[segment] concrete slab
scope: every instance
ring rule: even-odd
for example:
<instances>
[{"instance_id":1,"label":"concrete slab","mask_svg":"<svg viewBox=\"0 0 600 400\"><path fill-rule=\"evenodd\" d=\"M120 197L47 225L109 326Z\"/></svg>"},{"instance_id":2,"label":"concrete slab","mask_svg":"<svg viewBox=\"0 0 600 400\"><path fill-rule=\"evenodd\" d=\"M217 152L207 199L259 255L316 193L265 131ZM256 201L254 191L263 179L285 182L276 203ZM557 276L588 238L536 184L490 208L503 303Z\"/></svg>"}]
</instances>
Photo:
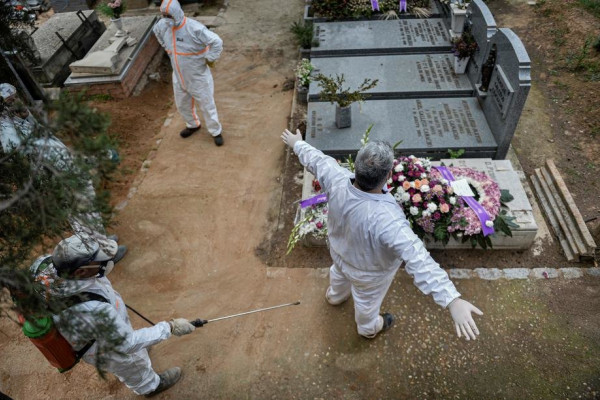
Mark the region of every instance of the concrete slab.
<instances>
[{"instance_id":1,"label":"concrete slab","mask_svg":"<svg viewBox=\"0 0 600 400\"><path fill-rule=\"evenodd\" d=\"M147 37L157 18L156 16L135 16L133 17L122 17L123 23L123 30L127 31L130 37L138 39L137 45L132 47L124 47L118 54L118 59L112 73L106 73L102 76L118 75L125 70L126 66L131 62L133 57L146 42L142 38ZM91 53L104 50L111 45L111 39L115 34L117 30L114 24L110 24L105 32L89 51ZM81 73L73 73L64 84L68 85L78 78L92 77L93 82L102 75Z\"/></svg>"},{"instance_id":2,"label":"concrete slab","mask_svg":"<svg viewBox=\"0 0 600 400\"><path fill-rule=\"evenodd\" d=\"M497 161L489 159L444 159L439 162L434 162L433 165L438 165L442 162L445 164L472 168L488 174L498 183L501 189L508 189L515 198L504 207L508 215L516 218L515 222L520 226L512 231L512 237L497 233L491 237L494 250L524 250L530 248L534 242L537 234L538 228L532 207L528 200L525 190L508 160ZM445 246L440 242L436 242L431 239L425 238L424 243L428 249L471 249L470 243L462 243L453 239ZM306 199L315 195L312 187L313 175L305 169L303 179L302 198ZM507 277L507 279L525 279L518 276L524 273L526 278L530 272L525 273L521 270L530 271L525 269L513 268L514 277ZM309 246L319 246L326 245L324 241L311 241L304 242Z\"/></svg>"},{"instance_id":3,"label":"concrete slab","mask_svg":"<svg viewBox=\"0 0 600 400\"><path fill-rule=\"evenodd\" d=\"M446 53L451 50L450 37L441 18L421 19L375 20L340 22L314 23L314 37L318 39L320 46L311 48L311 58L320 57L352 55L393 54Z\"/></svg>"},{"instance_id":4,"label":"concrete slab","mask_svg":"<svg viewBox=\"0 0 600 400\"><path fill-rule=\"evenodd\" d=\"M467 97L473 95L473 88L467 76L454 74L453 69L454 56L450 54L422 54L418 55L391 55L373 56L316 58L311 60L315 68L313 75L320 73L331 77L343 73L347 87L356 88L363 82L366 77L379 80L377 87L364 92L373 99L425 98L436 97ZM319 101L318 94L322 88L315 82L311 82L309 89L309 101Z\"/></svg>"},{"instance_id":5,"label":"concrete slab","mask_svg":"<svg viewBox=\"0 0 600 400\"><path fill-rule=\"evenodd\" d=\"M355 155L360 147L360 140L368 127L374 125L370 136L372 140L384 140L392 144L403 141L397 149L397 154L431 157L437 159L448 157L447 149L465 149L467 157L492 157L497 146L483 114L475 98L443 98L445 99L368 100L361 104L356 103L352 104L352 127L339 130L335 125L335 105L328 103L312 102L308 105L306 141L327 154L339 158L344 158L350 154Z\"/></svg>"}]
</instances>

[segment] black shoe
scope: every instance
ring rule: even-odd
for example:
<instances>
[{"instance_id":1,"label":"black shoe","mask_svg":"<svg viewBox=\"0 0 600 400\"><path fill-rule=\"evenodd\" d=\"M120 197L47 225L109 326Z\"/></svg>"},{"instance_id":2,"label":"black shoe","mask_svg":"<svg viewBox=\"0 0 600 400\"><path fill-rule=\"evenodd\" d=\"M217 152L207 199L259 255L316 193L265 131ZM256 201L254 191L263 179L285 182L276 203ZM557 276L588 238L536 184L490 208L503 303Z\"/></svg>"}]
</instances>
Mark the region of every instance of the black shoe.
<instances>
[{"instance_id":1,"label":"black shoe","mask_svg":"<svg viewBox=\"0 0 600 400\"><path fill-rule=\"evenodd\" d=\"M222 135L220 134L216 136L213 136L213 139L217 147L218 146L222 146L224 144L224 140Z\"/></svg>"},{"instance_id":2,"label":"black shoe","mask_svg":"<svg viewBox=\"0 0 600 400\"><path fill-rule=\"evenodd\" d=\"M387 313L381 314L381 315L384 321L383 326L381 332L383 332L389 329L394 323L394 318L391 314Z\"/></svg>"},{"instance_id":3,"label":"black shoe","mask_svg":"<svg viewBox=\"0 0 600 400\"><path fill-rule=\"evenodd\" d=\"M195 132L201 129L201 124L200 126L193 128L189 128L187 127L180 132L180 136L183 138L186 138L190 136Z\"/></svg>"},{"instance_id":4,"label":"black shoe","mask_svg":"<svg viewBox=\"0 0 600 400\"><path fill-rule=\"evenodd\" d=\"M123 245L119 245L121 246L118 246L118 250L112 260L114 263L115 264L119 262L125 255L127 252L127 246Z\"/></svg>"},{"instance_id":5,"label":"black shoe","mask_svg":"<svg viewBox=\"0 0 600 400\"><path fill-rule=\"evenodd\" d=\"M176 383L177 383L181 376L181 369L178 367L173 367L159 374L160 380L159 384L155 390L145 395L145 397L151 397L166 390L171 387Z\"/></svg>"}]
</instances>

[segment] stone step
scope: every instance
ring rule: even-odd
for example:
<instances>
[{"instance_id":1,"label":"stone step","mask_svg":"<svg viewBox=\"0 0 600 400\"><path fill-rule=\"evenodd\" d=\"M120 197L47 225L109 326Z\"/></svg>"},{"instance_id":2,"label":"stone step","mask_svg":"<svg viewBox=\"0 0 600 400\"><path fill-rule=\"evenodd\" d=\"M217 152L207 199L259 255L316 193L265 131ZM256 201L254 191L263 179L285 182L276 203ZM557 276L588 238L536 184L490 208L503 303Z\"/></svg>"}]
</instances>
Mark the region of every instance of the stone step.
<instances>
[{"instance_id":1,"label":"stone step","mask_svg":"<svg viewBox=\"0 0 600 400\"><path fill-rule=\"evenodd\" d=\"M421 55L398 55L318 58L311 60L314 67L313 76L320 73L327 76L344 75L345 81L344 87L348 87L354 90L367 78L380 80L376 87L365 92L369 99L433 98L438 97L469 97L474 95L473 87L466 74L456 75L453 70L454 56L450 54L423 54ZM315 82L311 82L309 89L309 101L319 101L319 93L322 88Z\"/></svg>"},{"instance_id":2,"label":"stone step","mask_svg":"<svg viewBox=\"0 0 600 400\"><path fill-rule=\"evenodd\" d=\"M431 18L427 19L413 19L379 20L314 23L314 37L318 39L320 46L311 48L311 58L339 56L354 56L395 54L449 53L451 49L450 36L442 18Z\"/></svg>"},{"instance_id":3,"label":"stone step","mask_svg":"<svg viewBox=\"0 0 600 400\"><path fill-rule=\"evenodd\" d=\"M476 98L460 98L380 100L367 100L361 104L357 103L352 104L352 124L350 128L338 129L335 124L335 105L321 102L312 102L308 104L306 141L326 154L341 159L351 154L353 158L361 145L360 140L369 126L373 125L371 132L371 140L384 140L391 144L403 141L396 150L398 155L412 155L437 159L449 157L448 150L465 150L465 158L495 158L497 144Z\"/></svg>"},{"instance_id":4,"label":"stone step","mask_svg":"<svg viewBox=\"0 0 600 400\"><path fill-rule=\"evenodd\" d=\"M514 217L519 227L512 231L512 237L499 233L494 234L491 238L494 250L524 250L529 248L533 243L538 230L532 208L523 185L528 183L520 180L519 176L508 160L493 160L485 157L484 159L444 159L432 164L437 165L443 164L471 168L486 173L497 182L501 189L509 190L514 199L506 205L507 215ZM470 243L462 243L453 239L445 246L440 242L436 242L431 238L425 238L424 243L428 249L472 249ZM314 176L305 169L304 173L302 195L303 199L309 198L315 195L312 185ZM325 241L307 237L303 244L307 246L325 246ZM297 216L297 222L303 217L303 211L299 208Z\"/></svg>"},{"instance_id":5,"label":"stone step","mask_svg":"<svg viewBox=\"0 0 600 400\"><path fill-rule=\"evenodd\" d=\"M544 211L568 261L577 263L582 257L586 258L593 257L595 253L596 245L565 183L552 160L547 160L546 166L536 169L535 174L531 176L536 192Z\"/></svg>"}]
</instances>

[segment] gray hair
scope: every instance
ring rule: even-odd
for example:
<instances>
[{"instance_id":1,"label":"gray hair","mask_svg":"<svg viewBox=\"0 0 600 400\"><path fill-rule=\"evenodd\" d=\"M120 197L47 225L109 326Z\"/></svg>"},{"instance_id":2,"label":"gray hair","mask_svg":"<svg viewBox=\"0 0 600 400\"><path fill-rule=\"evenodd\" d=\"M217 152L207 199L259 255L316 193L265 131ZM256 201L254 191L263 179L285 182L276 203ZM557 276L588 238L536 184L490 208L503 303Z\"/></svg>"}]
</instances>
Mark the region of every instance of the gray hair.
<instances>
[{"instance_id":1,"label":"gray hair","mask_svg":"<svg viewBox=\"0 0 600 400\"><path fill-rule=\"evenodd\" d=\"M368 143L362 148L358 152L355 163L355 179L360 188L366 191L372 190L383 184L387 179L388 174L391 170L393 166L394 154L392 149L389 143L382 141L373 141Z\"/></svg>"}]
</instances>

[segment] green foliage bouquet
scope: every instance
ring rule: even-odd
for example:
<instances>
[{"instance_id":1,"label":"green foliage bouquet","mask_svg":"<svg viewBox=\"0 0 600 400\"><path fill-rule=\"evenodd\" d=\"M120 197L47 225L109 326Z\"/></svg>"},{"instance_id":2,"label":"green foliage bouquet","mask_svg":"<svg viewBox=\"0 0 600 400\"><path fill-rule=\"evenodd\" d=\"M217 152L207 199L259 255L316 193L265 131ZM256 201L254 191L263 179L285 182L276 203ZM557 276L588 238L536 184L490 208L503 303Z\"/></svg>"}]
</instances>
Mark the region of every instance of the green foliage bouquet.
<instances>
[{"instance_id":1,"label":"green foliage bouquet","mask_svg":"<svg viewBox=\"0 0 600 400\"><path fill-rule=\"evenodd\" d=\"M121 13L122 15L126 10L126 4L124 0L114 0L111 2L101 3L97 6L97 10L107 16L113 19L117 19L121 17Z\"/></svg>"}]
</instances>

